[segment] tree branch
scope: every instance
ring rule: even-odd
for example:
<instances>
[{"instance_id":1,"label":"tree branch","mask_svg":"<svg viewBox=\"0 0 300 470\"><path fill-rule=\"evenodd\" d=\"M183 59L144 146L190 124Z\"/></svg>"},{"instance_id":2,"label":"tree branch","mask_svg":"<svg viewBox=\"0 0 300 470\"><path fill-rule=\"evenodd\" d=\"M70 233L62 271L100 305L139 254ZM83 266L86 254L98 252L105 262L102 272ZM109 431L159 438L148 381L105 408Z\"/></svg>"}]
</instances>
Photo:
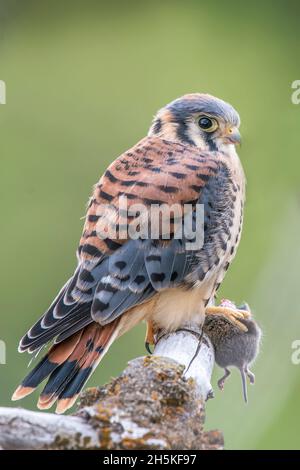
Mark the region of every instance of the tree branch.
<instances>
[{"instance_id":1,"label":"tree branch","mask_svg":"<svg viewBox=\"0 0 300 470\"><path fill-rule=\"evenodd\" d=\"M7 449L173 449L202 449L223 448L223 436L219 431L204 432L204 402L213 395L210 380L214 362L214 354L212 344L207 336L203 335L199 352L194 358L202 331L195 325L186 325L174 333L165 334L159 332L153 356L140 357L131 361L121 375L103 387L88 389L82 394L79 409L75 415L62 416L53 414L29 411L19 408L0 408L0 448Z\"/></svg>"}]
</instances>

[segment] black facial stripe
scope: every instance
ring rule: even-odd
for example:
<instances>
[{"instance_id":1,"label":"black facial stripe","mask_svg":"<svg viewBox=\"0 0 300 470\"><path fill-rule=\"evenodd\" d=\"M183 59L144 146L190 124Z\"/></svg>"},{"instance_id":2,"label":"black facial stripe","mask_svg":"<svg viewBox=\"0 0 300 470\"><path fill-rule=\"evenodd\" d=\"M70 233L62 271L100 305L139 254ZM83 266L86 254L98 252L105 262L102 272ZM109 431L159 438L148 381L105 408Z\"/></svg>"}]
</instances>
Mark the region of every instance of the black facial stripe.
<instances>
[{"instance_id":1,"label":"black facial stripe","mask_svg":"<svg viewBox=\"0 0 300 470\"><path fill-rule=\"evenodd\" d=\"M158 134L161 130L162 126L162 122L160 118L156 119L156 120L153 125L153 132L154 134Z\"/></svg>"},{"instance_id":2,"label":"black facial stripe","mask_svg":"<svg viewBox=\"0 0 300 470\"><path fill-rule=\"evenodd\" d=\"M182 121L178 123L178 126L176 132L177 136L182 142L195 146L195 144L193 140L189 137L187 133L188 127L186 123L187 122Z\"/></svg>"},{"instance_id":3,"label":"black facial stripe","mask_svg":"<svg viewBox=\"0 0 300 470\"><path fill-rule=\"evenodd\" d=\"M217 151L218 149L218 148L215 141L212 137L211 135L206 132L203 132L202 134L206 143L211 151Z\"/></svg>"}]
</instances>

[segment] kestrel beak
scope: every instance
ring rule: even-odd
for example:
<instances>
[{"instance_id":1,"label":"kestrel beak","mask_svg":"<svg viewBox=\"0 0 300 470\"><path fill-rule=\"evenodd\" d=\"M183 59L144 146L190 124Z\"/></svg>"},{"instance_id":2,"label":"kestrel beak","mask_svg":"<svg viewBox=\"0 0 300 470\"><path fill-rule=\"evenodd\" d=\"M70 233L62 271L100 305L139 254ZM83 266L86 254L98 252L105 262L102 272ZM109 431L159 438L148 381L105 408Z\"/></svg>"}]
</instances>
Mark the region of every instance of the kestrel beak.
<instances>
[{"instance_id":1,"label":"kestrel beak","mask_svg":"<svg viewBox=\"0 0 300 470\"><path fill-rule=\"evenodd\" d=\"M241 144L241 135L237 127L230 127L232 128L228 128L224 137L225 143L231 143L235 145L240 144Z\"/></svg>"}]
</instances>

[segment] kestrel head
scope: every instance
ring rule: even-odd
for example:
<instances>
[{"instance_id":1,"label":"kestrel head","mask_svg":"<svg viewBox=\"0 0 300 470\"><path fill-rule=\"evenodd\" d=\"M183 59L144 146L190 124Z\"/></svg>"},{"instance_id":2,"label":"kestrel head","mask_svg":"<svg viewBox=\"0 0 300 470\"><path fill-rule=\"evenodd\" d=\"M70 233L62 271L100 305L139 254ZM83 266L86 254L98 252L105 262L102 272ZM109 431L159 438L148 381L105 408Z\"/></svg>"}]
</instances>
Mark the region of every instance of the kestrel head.
<instances>
[{"instance_id":1,"label":"kestrel head","mask_svg":"<svg viewBox=\"0 0 300 470\"><path fill-rule=\"evenodd\" d=\"M208 94L195 93L186 95L173 101L160 110L155 117L148 135L156 135L167 140L181 142L185 144L192 145L211 150L226 150L227 145L233 145L240 143L241 139L239 131L240 120L239 115L235 109L229 104L220 99Z\"/></svg>"}]
</instances>

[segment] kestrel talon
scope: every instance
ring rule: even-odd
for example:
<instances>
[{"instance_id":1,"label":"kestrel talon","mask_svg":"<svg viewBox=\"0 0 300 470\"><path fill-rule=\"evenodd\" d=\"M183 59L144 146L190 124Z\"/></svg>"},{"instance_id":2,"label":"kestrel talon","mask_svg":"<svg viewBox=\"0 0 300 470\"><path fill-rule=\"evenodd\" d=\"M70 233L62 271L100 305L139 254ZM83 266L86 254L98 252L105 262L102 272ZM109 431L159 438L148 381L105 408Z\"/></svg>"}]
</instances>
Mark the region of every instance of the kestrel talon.
<instances>
[{"instance_id":1,"label":"kestrel talon","mask_svg":"<svg viewBox=\"0 0 300 470\"><path fill-rule=\"evenodd\" d=\"M72 406L84 385L114 340L143 320L148 322L148 343L158 327L171 332L190 320L203 324L206 307L210 308L217 291L234 256L241 236L245 187L245 176L235 147L240 141L240 117L231 105L210 95L195 93L177 99L158 111L147 136L119 157L110 165L96 185L88 206L84 228L78 251L78 265L73 275L62 288L50 307L21 340L18 351L35 352L48 343L53 342L47 354L27 376L14 393L13 399L19 399L31 393L43 380L48 379L38 401L38 407L45 410L57 402L56 412L63 412ZM129 206L140 203L149 213L153 206L167 205L188 206L193 222L196 205L204 206L204 234L202 247L192 250L187 248L187 240L183 232L182 238L176 237L174 220L171 226L168 240L163 236L160 225L156 228L159 234L157 238L131 237L129 233L136 220L134 216L126 217L119 203L125 196ZM111 235L113 226L126 233L123 237ZM223 311L234 321L240 316Z\"/></svg>"}]
</instances>

